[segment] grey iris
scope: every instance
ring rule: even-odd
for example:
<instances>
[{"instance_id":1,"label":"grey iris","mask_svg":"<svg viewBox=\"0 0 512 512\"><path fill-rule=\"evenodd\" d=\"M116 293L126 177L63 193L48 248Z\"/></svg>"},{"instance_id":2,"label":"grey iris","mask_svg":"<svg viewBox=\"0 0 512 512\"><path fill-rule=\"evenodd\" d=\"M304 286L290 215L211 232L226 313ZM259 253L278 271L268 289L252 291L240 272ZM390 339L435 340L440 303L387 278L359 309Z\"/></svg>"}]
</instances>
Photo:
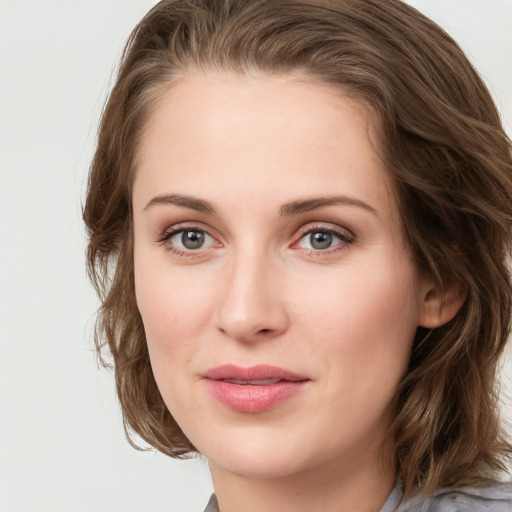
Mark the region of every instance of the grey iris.
<instances>
[{"instance_id":1,"label":"grey iris","mask_svg":"<svg viewBox=\"0 0 512 512\"><path fill-rule=\"evenodd\" d=\"M181 239L183 246L189 249L195 249L199 248L203 245L205 236L203 232L197 231L184 231L182 235Z\"/></svg>"},{"instance_id":2,"label":"grey iris","mask_svg":"<svg viewBox=\"0 0 512 512\"><path fill-rule=\"evenodd\" d=\"M325 232L315 232L310 235L310 242L312 247L317 250L329 248L332 243L332 234Z\"/></svg>"}]
</instances>

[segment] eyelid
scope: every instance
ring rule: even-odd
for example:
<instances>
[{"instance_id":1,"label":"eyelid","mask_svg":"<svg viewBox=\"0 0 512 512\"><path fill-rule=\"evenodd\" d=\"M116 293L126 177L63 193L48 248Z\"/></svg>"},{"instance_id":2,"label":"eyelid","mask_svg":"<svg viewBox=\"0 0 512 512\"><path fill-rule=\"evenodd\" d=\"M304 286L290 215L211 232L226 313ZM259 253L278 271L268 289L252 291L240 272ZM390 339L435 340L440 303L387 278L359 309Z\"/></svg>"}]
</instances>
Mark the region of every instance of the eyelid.
<instances>
[{"instance_id":1,"label":"eyelid","mask_svg":"<svg viewBox=\"0 0 512 512\"><path fill-rule=\"evenodd\" d=\"M345 249L356 241L356 236L351 231L346 228L326 223L310 223L301 227L296 233L291 247L298 250L301 249L307 251L312 255L327 255L332 252L336 252L341 249ZM324 250L316 249L309 249L297 247L301 240L303 240L305 236L315 232L321 232L321 231L329 233L339 238L343 242Z\"/></svg>"},{"instance_id":2,"label":"eyelid","mask_svg":"<svg viewBox=\"0 0 512 512\"><path fill-rule=\"evenodd\" d=\"M163 230L156 240L156 242L162 245L167 245L166 250L185 257L200 257L207 251L213 248L223 247L220 237L210 228L199 222L189 222L187 221L170 226ZM312 255L327 255L345 248L356 241L356 236L347 228L328 223L316 222L311 222L298 229L293 237L293 241L290 246L293 249L308 251ZM203 232L214 240L214 244L203 248L193 249L181 249L169 243L170 239L177 234L186 230ZM300 241L307 235L317 231L323 231L331 234L339 238L342 242L326 249L310 249L297 247Z\"/></svg>"},{"instance_id":3,"label":"eyelid","mask_svg":"<svg viewBox=\"0 0 512 512\"><path fill-rule=\"evenodd\" d=\"M337 235L346 240L355 241L356 237L349 229L328 223L324 223L320 222L318 223L312 222L314 223L309 223L301 227L297 232L296 238L300 238L305 235L315 231L325 231Z\"/></svg>"},{"instance_id":4,"label":"eyelid","mask_svg":"<svg viewBox=\"0 0 512 512\"><path fill-rule=\"evenodd\" d=\"M207 251L213 247L222 247L219 237L212 233L211 229L196 222L183 222L168 227L157 237L156 242L167 247L165 249L180 256L199 257L203 255ZM203 248L203 247L196 249L189 249L176 247L170 243L171 238L178 234L187 230L190 231L198 231L204 233L214 240L214 244Z\"/></svg>"},{"instance_id":5,"label":"eyelid","mask_svg":"<svg viewBox=\"0 0 512 512\"><path fill-rule=\"evenodd\" d=\"M203 224L201 222L185 221L186 222L181 222L168 226L164 229L159 231L156 241L159 242L165 241L167 239L171 236L181 231L189 230L190 231L200 231L205 233L218 241L219 237L210 227Z\"/></svg>"}]
</instances>

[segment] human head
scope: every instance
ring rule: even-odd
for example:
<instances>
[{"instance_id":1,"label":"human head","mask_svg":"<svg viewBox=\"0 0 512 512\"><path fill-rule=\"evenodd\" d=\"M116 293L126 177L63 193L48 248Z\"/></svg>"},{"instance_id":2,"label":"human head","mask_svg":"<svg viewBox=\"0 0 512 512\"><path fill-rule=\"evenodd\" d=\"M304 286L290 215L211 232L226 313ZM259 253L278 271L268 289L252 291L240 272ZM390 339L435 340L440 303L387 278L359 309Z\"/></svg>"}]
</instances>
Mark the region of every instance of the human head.
<instances>
[{"instance_id":1,"label":"human head","mask_svg":"<svg viewBox=\"0 0 512 512\"><path fill-rule=\"evenodd\" d=\"M242 74L254 69L270 74L300 71L367 104L378 117L378 138L375 149L393 180L402 226L419 273L435 280L441 289L457 285L467 298L455 320L427 334L419 330L409 369L396 394L398 413L394 427L399 473L409 491L419 484L430 488L457 483L468 483L499 467L498 460L506 448L499 435L494 391L496 363L506 341L510 322L511 292L506 259L510 252L512 206L510 145L503 132L498 115L487 90L456 44L438 27L402 2L353 1L198 1L163 1L150 11L130 37L116 82L103 116L84 213L90 236L88 259L90 271L102 299L97 332L98 347L107 342L114 359L117 386L126 425L159 450L173 456L184 456L194 449L180 431L162 401L151 372L143 327L134 296L131 212L131 192L138 143L147 117L171 82L192 69L219 69Z\"/></svg>"}]
</instances>

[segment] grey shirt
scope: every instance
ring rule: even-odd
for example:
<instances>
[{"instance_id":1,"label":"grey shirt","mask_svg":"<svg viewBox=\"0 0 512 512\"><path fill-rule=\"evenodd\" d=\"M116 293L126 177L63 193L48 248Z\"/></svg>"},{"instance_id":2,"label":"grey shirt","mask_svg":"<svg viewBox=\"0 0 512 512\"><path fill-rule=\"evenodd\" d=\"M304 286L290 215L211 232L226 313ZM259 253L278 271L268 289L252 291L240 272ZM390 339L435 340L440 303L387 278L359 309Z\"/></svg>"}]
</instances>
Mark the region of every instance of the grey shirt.
<instances>
[{"instance_id":1,"label":"grey shirt","mask_svg":"<svg viewBox=\"0 0 512 512\"><path fill-rule=\"evenodd\" d=\"M379 512L512 512L512 483L497 483L480 488L441 489L428 496L422 496L400 503L402 493L396 486ZM217 500L213 494L204 512L219 512Z\"/></svg>"}]
</instances>

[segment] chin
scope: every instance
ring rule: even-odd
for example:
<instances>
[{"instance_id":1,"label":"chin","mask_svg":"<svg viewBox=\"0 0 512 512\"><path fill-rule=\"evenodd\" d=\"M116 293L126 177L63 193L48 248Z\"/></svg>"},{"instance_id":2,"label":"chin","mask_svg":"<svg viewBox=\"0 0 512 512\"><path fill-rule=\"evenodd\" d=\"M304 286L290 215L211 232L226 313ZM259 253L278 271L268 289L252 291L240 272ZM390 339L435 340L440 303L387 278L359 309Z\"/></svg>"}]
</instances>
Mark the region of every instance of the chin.
<instances>
[{"instance_id":1,"label":"chin","mask_svg":"<svg viewBox=\"0 0 512 512\"><path fill-rule=\"evenodd\" d=\"M216 459L206 457L210 465L214 465L226 472L245 479L273 479L284 478L302 472L305 468L301 467L300 460L295 453L292 457L281 457L277 456L267 457L255 452L251 455L237 453L232 456L221 456Z\"/></svg>"},{"instance_id":2,"label":"chin","mask_svg":"<svg viewBox=\"0 0 512 512\"><path fill-rule=\"evenodd\" d=\"M256 479L271 479L284 478L302 473L306 473L333 458L333 451L320 449L311 442L311 438L302 440L299 435L294 439L290 436L290 432L286 431L277 436L272 436L267 431L267 436L242 436L238 439L234 436L229 436L224 443L215 446L202 452L207 459L210 465L241 478Z\"/></svg>"},{"instance_id":3,"label":"chin","mask_svg":"<svg viewBox=\"0 0 512 512\"><path fill-rule=\"evenodd\" d=\"M262 432L252 428L250 433L244 428L245 432L230 432L230 436L218 436L216 445L212 445L210 437L202 447L199 441L196 446L206 458L211 466L215 466L225 471L240 477L259 479L284 477L301 470L300 454L302 449L302 443L289 439L284 439L282 434L277 436L269 432Z\"/></svg>"}]
</instances>

